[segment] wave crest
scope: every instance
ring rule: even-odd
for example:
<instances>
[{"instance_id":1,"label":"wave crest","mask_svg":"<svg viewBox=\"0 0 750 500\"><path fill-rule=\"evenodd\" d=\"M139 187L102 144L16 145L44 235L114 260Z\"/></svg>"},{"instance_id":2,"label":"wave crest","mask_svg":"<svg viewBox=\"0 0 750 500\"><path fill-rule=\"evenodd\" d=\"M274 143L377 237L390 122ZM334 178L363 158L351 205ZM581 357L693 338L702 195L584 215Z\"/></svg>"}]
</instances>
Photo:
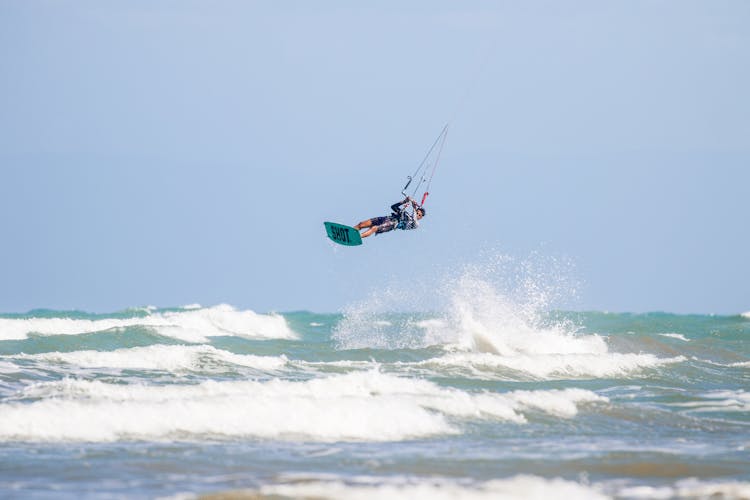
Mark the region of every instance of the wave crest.
<instances>
[{"instance_id":1,"label":"wave crest","mask_svg":"<svg viewBox=\"0 0 750 500\"><path fill-rule=\"evenodd\" d=\"M189 342L206 342L211 336L238 336L252 338L266 338L293 339L297 338L296 334L291 330L282 316L274 314L259 314L249 310L242 311L228 305L224 304L207 308L186 308L176 311L154 312L148 309L143 315L127 318L108 318L86 319L63 317L0 318L0 340L18 340L28 338L29 335L79 335L133 327L142 327L151 329L161 335Z\"/></svg>"},{"instance_id":2,"label":"wave crest","mask_svg":"<svg viewBox=\"0 0 750 500\"><path fill-rule=\"evenodd\" d=\"M100 442L143 439L154 440L197 440L244 437L322 441L392 441L461 433L460 422L464 420L493 420L523 424L538 411L560 418L573 418L581 405L606 402L606 398L587 390L571 388L558 390L516 391L506 393L472 392L442 387L426 380L397 377L373 370L302 381L208 381L191 385L165 385L121 384L72 379L34 384L23 389L5 405L0 417L0 441L83 441Z\"/></svg>"},{"instance_id":3,"label":"wave crest","mask_svg":"<svg viewBox=\"0 0 750 500\"><path fill-rule=\"evenodd\" d=\"M237 354L207 345L161 345L157 344L143 347L125 348L112 351L97 351L91 350L67 352L55 352L35 354L22 354L5 357L17 359L26 359L39 362L56 363L63 363L84 368L124 369L133 370L156 370L174 372L188 371L209 372L223 372L229 370L231 365L253 368L259 370L277 370L284 367L289 360L284 356L263 356L244 354Z\"/></svg>"}]
</instances>

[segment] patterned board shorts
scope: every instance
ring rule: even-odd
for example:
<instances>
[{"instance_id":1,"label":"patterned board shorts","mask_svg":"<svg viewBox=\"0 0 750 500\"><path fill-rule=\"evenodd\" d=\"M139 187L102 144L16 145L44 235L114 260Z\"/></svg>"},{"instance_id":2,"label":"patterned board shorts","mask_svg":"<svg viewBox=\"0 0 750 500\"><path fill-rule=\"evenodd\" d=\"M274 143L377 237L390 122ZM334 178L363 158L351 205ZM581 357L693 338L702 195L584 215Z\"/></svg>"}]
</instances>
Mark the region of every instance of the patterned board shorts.
<instances>
[{"instance_id":1,"label":"patterned board shorts","mask_svg":"<svg viewBox=\"0 0 750 500\"><path fill-rule=\"evenodd\" d=\"M395 229L398 224L398 220L396 218L387 216L381 217L376 217L372 219L372 225L377 227L376 234L387 232Z\"/></svg>"}]
</instances>

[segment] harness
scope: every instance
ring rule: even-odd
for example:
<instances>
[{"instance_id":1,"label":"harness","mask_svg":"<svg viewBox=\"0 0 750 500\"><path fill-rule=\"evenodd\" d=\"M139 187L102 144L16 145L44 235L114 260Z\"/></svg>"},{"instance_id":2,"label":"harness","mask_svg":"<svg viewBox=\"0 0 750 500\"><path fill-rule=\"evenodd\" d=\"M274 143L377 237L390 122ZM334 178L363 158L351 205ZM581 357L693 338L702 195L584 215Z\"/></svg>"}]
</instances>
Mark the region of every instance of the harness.
<instances>
[{"instance_id":1,"label":"harness","mask_svg":"<svg viewBox=\"0 0 750 500\"><path fill-rule=\"evenodd\" d=\"M407 229L415 229L417 222L413 215L409 214L405 208L397 214L398 220L396 227L396 229L406 230Z\"/></svg>"}]
</instances>

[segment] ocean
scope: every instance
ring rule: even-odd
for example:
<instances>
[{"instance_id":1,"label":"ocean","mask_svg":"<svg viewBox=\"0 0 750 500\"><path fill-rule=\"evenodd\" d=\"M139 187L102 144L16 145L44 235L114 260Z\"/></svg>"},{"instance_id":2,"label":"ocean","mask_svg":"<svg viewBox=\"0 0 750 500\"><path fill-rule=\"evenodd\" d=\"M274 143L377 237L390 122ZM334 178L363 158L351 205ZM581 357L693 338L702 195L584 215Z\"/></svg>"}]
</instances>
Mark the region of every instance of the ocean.
<instances>
[{"instance_id":1,"label":"ocean","mask_svg":"<svg viewBox=\"0 0 750 500\"><path fill-rule=\"evenodd\" d=\"M306 312L261 313L228 305L136 308L106 314L45 310L0 315L0 498L402 498L406 499L477 498L750 498L750 314L720 315L633 314L556 310L533 281L515 295L475 271L452 281L443 304L416 312L394 306L399 300L366 299L333 314Z\"/></svg>"}]
</instances>

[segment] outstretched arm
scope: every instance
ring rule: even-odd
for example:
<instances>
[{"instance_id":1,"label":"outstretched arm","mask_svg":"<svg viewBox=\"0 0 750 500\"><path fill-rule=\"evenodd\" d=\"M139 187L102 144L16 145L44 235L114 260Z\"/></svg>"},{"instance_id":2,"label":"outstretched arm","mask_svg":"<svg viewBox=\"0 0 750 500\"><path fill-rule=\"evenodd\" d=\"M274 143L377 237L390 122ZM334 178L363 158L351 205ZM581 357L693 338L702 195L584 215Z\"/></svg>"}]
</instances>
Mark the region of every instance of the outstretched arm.
<instances>
[{"instance_id":1,"label":"outstretched arm","mask_svg":"<svg viewBox=\"0 0 750 500\"><path fill-rule=\"evenodd\" d=\"M408 203L411 199L411 198L407 196L403 201L398 202L394 203L391 207L392 212L396 213L394 214L399 214L402 210L401 211L401 207Z\"/></svg>"},{"instance_id":2,"label":"outstretched arm","mask_svg":"<svg viewBox=\"0 0 750 500\"><path fill-rule=\"evenodd\" d=\"M409 196L407 196L404 200L396 203L391 206L392 211L396 214L400 214L402 211L402 207L410 203L415 211L421 206L414 199Z\"/></svg>"}]
</instances>

